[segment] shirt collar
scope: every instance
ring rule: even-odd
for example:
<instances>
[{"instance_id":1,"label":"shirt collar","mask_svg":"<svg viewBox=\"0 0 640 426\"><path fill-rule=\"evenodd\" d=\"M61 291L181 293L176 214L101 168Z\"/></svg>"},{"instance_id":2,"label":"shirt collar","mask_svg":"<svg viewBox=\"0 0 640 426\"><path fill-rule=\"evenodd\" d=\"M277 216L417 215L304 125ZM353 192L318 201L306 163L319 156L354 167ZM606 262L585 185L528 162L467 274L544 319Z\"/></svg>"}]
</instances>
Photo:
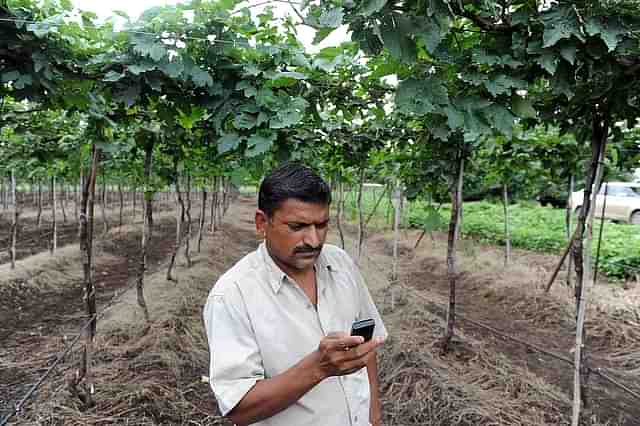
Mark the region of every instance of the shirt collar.
<instances>
[{"instance_id":1,"label":"shirt collar","mask_svg":"<svg viewBox=\"0 0 640 426\"><path fill-rule=\"evenodd\" d=\"M274 292L278 293L285 280L293 281L275 262L269 253L265 242L262 242L259 247L258 250L266 269L267 276L266 277ZM317 271L322 271L317 275L319 291L323 285L323 275L324 271L335 272L336 268L330 263L325 254L323 249L315 264Z\"/></svg>"}]
</instances>

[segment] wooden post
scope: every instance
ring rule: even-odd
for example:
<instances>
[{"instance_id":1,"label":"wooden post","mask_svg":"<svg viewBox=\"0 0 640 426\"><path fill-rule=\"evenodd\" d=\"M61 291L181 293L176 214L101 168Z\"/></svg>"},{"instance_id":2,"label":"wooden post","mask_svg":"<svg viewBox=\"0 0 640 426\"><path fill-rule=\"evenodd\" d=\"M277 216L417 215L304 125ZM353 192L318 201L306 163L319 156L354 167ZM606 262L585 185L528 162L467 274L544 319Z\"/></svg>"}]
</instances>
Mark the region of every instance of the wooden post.
<instances>
[{"instance_id":1,"label":"wooden post","mask_svg":"<svg viewBox=\"0 0 640 426\"><path fill-rule=\"evenodd\" d=\"M106 177L104 171L102 173L102 185L101 210L103 222L103 230L104 234L107 234L109 229L109 225L107 220L106 211L107 204L108 200L108 195L106 183Z\"/></svg>"},{"instance_id":2,"label":"wooden post","mask_svg":"<svg viewBox=\"0 0 640 426\"><path fill-rule=\"evenodd\" d=\"M52 222L52 239L51 249L50 251L52 255L57 249L57 223L56 219L57 219L56 211L57 207L56 186L56 180L55 175L51 177L51 200Z\"/></svg>"},{"instance_id":3,"label":"wooden post","mask_svg":"<svg viewBox=\"0 0 640 426\"><path fill-rule=\"evenodd\" d=\"M218 180L217 189L218 194L217 199L216 209L217 215L217 224L219 228L222 225L223 213L224 191L223 189L224 187L224 176L220 176Z\"/></svg>"},{"instance_id":4,"label":"wooden post","mask_svg":"<svg viewBox=\"0 0 640 426\"><path fill-rule=\"evenodd\" d=\"M214 233L216 230L216 206L218 203L218 191L217 187L218 183L218 179L215 175L211 182L211 205L209 215L209 232Z\"/></svg>"},{"instance_id":5,"label":"wooden post","mask_svg":"<svg viewBox=\"0 0 640 426\"><path fill-rule=\"evenodd\" d=\"M18 221L19 213L17 197L16 188L16 182L15 173L12 168L10 177L11 181L11 203L13 207L11 229L11 241L10 250L11 269L15 269L16 255L16 245L18 226Z\"/></svg>"},{"instance_id":6,"label":"wooden post","mask_svg":"<svg viewBox=\"0 0 640 426\"><path fill-rule=\"evenodd\" d=\"M124 196L121 183L119 182L117 186L118 193L119 197L119 227L123 227L123 218L124 200Z\"/></svg>"},{"instance_id":7,"label":"wooden post","mask_svg":"<svg viewBox=\"0 0 640 426\"><path fill-rule=\"evenodd\" d=\"M508 194L508 189L507 184L503 184L503 199L504 221L505 245L505 250L504 267L508 266L510 262L511 252L511 245L509 223L509 218L508 205L509 201Z\"/></svg>"},{"instance_id":8,"label":"wooden post","mask_svg":"<svg viewBox=\"0 0 640 426\"><path fill-rule=\"evenodd\" d=\"M147 252L152 230L151 226L152 222L152 191L148 191L148 187L150 183L153 147L154 142L148 142L145 148L144 171L143 202L143 207L144 216L141 243L140 265L136 284L137 294L137 300L138 304L142 310L147 324L150 320L150 316L144 296L144 276L147 269Z\"/></svg>"},{"instance_id":9,"label":"wooden post","mask_svg":"<svg viewBox=\"0 0 640 426\"><path fill-rule=\"evenodd\" d=\"M84 188L86 184L82 166L81 165L80 173L80 177L77 198L77 205L76 205L78 225L78 238L81 239L81 232L82 234L81 225L81 217L82 213L81 206L83 201L84 193Z\"/></svg>"},{"instance_id":10,"label":"wooden post","mask_svg":"<svg viewBox=\"0 0 640 426\"><path fill-rule=\"evenodd\" d=\"M461 218L462 196L464 169L464 155L461 148L457 156L457 174L452 193L452 205L451 218L448 235L447 260L447 274L449 282L449 303L447 313L446 333L443 339L442 352L446 353L454 333L455 320L456 298L457 264L456 266L456 244L459 233Z\"/></svg>"},{"instance_id":11,"label":"wooden post","mask_svg":"<svg viewBox=\"0 0 640 426\"><path fill-rule=\"evenodd\" d=\"M79 214L80 194L82 186L82 171L80 174L80 185L76 187L75 183L73 186L75 192L74 195L74 211L76 219L76 220L80 221Z\"/></svg>"},{"instance_id":12,"label":"wooden post","mask_svg":"<svg viewBox=\"0 0 640 426\"><path fill-rule=\"evenodd\" d=\"M400 233L401 210L402 190L399 179L396 179L395 187L393 192L392 201L394 209L394 220L393 227L394 231L393 248L393 259L392 274L391 278L394 283L398 278L398 249Z\"/></svg>"},{"instance_id":13,"label":"wooden post","mask_svg":"<svg viewBox=\"0 0 640 426\"><path fill-rule=\"evenodd\" d=\"M571 232L573 213L572 194L574 190L575 182L575 178L573 173L571 173L569 179L568 190L568 194L565 218L566 226L566 233L568 241L572 238L572 230ZM570 288L572 285L572 274L573 260L571 256L569 256L567 267L566 285Z\"/></svg>"},{"instance_id":14,"label":"wooden post","mask_svg":"<svg viewBox=\"0 0 640 426\"><path fill-rule=\"evenodd\" d=\"M94 389L91 372L91 363L96 326L95 316L97 311L94 280L93 241L93 234L95 183L98 165L99 152L94 142L92 146L91 169L87 180L82 184L82 195L79 218L80 234L80 248L82 260L84 284L84 298L86 302L87 314L92 323L85 330L82 364L79 369L69 382L70 391L83 402L86 407L93 405L92 396ZM86 384L84 392L77 390L83 380ZM86 180L82 176L80 180Z\"/></svg>"},{"instance_id":15,"label":"wooden post","mask_svg":"<svg viewBox=\"0 0 640 426\"><path fill-rule=\"evenodd\" d=\"M358 222L358 230L356 252L356 258L359 263L361 258L365 235L364 234L364 220L363 213L362 198L364 189L365 171L364 165L360 171L359 188L357 198Z\"/></svg>"},{"instance_id":16,"label":"wooden post","mask_svg":"<svg viewBox=\"0 0 640 426\"><path fill-rule=\"evenodd\" d=\"M66 225L67 221L67 216L66 209L65 205L68 200L68 191L65 189L64 180L61 186L60 184L60 191L62 198L61 196L60 202L61 210L63 217L63 221Z\"/></svg>"},{"instance_id":17,"label":"wooden post","mask_svg":"<svg viewBox=\"0 0 640 426\"><path fill-rule=\"evenodd\" d=\"M341 173L338 173L337 181L338 191L336 215L336 223L340 238L341 243L341 247L344 251L345 247L345 241L341 221L343 213L344 195L344 185Z\"/></svg>"},{"instance_id":18,"label":"wooden post","mask_svg":"<svg viewBox=\"0 0 640 426\"><path fill-rule=\"evenodd\" d=\"M36 227L39 229L41 225L42 207L42 184L40 179L38 179L37 190L37 196L36 200L37 206L37 210Z\"/></svg>"},{"instance_id":19,"label":"wooden post","mask_svg":"<svg viewBox=\"0 0 640 426\"><path fill-rule=\"evenodd\" d=\"M185 257L187 261L187 267L192 267L192 262L190 256L190 239L192 234L191 201L191 179L190 174L187 173L186 182L186 188L185 192L186 202L186 226L185 249Z\"/></svg>"},{"instance_id":20,"label":"wooden post","mask_svg":"<svg viewBox=\"0 0 640 426\"><path fill-rule=\"evenodd\" d=\"M578 426L580 422L581 405L587 403L586 386L587 375L589 370L585 362L585 355L586 351L584 345L585 338L584 327L588 297L588 293L593 285L593 278L591 256L592 228L597 196L602 179L603 171L603 163L608 136L609 118L600 119L596 117L593 123L592 146L592 157L584 191L584 199L577 225L577 236L574 247L574 253L576 268L576 343L574 355L574 386L572 420L572 426Z\"/></svg>"},{"instance_id":21,"label":"wooden post","mask_svg":"<svg viewBox=\"0 0 640 426\"><path fill-rule=\"evenodd\" d=\"M200 253L201 251L201 242L202 242L205 225L206 218L207 194L206 188L207 187L203 186L201 192L201 208L199 224L199 228L197 248L197 252Z\"/></svg>"},{"instance_id":22,"label":"wooden post","mask_svg":"<svg viewBox=\"0 0 640 426\"><path fill-rule=\"evenodd\" d=\"M6 190L5 177L0 175L0 192L1 202L3 207L3 211L6 211L7 207L7 194Z\"/></svg>"},{"instance_id":23,"label":"wooden post","mask_svg":"<svg viewBox=\"0 0 640 426\"><path fill-rule=\"evenodd\" d=\"M179 175L177 171L177 160L174 160L174 167L176 179L175 184L175 190L177 199L176 208L176 243L168 267L166 279L170 281L175 279L172 276L172 270L179 250L182 244L183 233L182 229L185 219L185 207L180 190L179 179Z\"/></svg>"}]
</instances>

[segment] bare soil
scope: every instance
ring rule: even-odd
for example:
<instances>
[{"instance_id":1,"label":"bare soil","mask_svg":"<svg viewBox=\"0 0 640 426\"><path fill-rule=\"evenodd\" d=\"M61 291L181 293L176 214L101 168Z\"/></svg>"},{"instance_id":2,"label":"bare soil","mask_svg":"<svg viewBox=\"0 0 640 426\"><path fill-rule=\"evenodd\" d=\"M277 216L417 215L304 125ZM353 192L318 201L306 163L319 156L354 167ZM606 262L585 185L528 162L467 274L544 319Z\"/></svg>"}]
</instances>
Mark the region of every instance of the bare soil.
<instances>
[{"instance_id":1,"label":"bare soil","mask_svg":"<svg viewBox=\"0 0 640 426\"><path fill-rule=\"evenodd\" d=\"M44 290L25 281L9 282L0 284L0 298L2 305L0 312L0 340L2 344L0 351L0 412L4 412L9 402L25 392L30 384L54 358L55 354L63 349L66 342L74 336L86 317L83 284L81 280L70 280ZM122 233L115 229L106 238L96 240L96 258L95 279L98 309L110 301L116 291L126 286L131 279L138 275L141 230ZM153 231L148 259L149 269L153 272L173 248L175 229L169 218L157 223Z\"/></svg>"},{"instance_id":2,"label":"bare soil","mask_svg":"<svg viewBox=\"0 0 640 426\"><path fill-rule=\"evenodd\" d=\"M558 257L518 251L513 260L514 264L507 268L497 266L502 260L502 250L488 246L475 246L482 254L465 252L464 242L460 255L461 271L457 278L457 313L551 352L572 360L575 341L575 326L572 291L564 288L564 283L557 281L555 293L545 294L540 288L558 262ZM618 300L618 310L610 299L606 305L592 304L588 316L585 347L588 355L588 364L594 367L606 367L608 375L639 394L640 333L637 311L629 310L623 293ZM415 235L405 234L400 269L403 273L399 281L413 289L408 297L418 297L425 311L441 318L445 317L449 294L449 283L441 245L432 245L426 240L416 254L412 249ZM483 349L504 356L510 364L534 374L539 379L565 393L568 399L572 398L573 378L573 367L564 362L498 336L485 329L459 319L456 326L459 334L482 342ZM640 403L628 394L591 373L588 389L588 409L600 422L616 425L640 425ZM369 245L370 252L390 254L389 236L377 236ZM463 364L477 355L473 352L462 356L454 350L452 355L446 356L447 361ZM490 268L481 268L487 255L494 258ZM599 287L595 296L606 292L615 294L615 290ZM443 236L439 235L435 239L445 244ZM438 335L429 345L437 344Z\"/></svg>"}]
</instances>

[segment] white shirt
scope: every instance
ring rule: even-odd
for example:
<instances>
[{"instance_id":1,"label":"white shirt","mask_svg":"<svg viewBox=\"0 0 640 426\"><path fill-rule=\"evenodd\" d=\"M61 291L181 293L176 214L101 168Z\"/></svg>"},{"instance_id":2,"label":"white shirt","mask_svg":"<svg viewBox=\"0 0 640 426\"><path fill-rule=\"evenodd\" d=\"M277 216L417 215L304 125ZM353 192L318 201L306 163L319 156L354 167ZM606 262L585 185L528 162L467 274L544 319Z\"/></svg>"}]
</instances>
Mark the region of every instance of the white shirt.
<instances>
[{"instance_id":1,"label":"white shirt","mask_svg":"<svg viewBox=\"0 0 640 426\"><path fill-rule=\"evenodd\" d=\"M221 277L211 291L204 309L204 318L211 354L210 383L223 415L227 415L259 380L273 377L286 371L318 348L321 339L332 332L350 332L352 323L356 320L371 318L375 320L374 336L387 337L387 332L360 273L354 263L344 251L332 245L324 245L315 265L318 297L316 310L302 289L275 264L263 242L257 250L247 255ZM346 376L327 378L304 395L294 404L277 414L256 424L262 426L369 426L370 387L366 367L357 372Z\"/></svg>"}]
</instances>

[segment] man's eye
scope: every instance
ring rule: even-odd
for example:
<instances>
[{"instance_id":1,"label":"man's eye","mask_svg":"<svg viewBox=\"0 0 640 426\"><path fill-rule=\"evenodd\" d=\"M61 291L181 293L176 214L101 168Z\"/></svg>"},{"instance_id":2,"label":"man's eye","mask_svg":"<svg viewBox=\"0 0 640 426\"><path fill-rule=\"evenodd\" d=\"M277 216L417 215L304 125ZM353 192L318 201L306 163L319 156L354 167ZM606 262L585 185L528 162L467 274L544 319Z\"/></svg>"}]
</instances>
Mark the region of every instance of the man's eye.
<instances>
[{"instance_id":1,"label":"man's eye","mask_svg":"<svg viewBox=\"0 0 640 426\"><path fill-rule=\"evenodd\" d=\"M292 231L300 231L303 227L304 226L300 224L290 223L292 224L288 224L289 229Z\"/></svg>"},{"instance_id":2,"label":"man's eye","mask_svg":"<svg viewBox=\"0 0 640 426\"><path fill-rule=\"evenodd\" d=\"M321 223L315 226L319 229L323 229L327 228L327 227L329 223L330 222L323 222L325 223Z\"/></svg>"}]
</instances>

